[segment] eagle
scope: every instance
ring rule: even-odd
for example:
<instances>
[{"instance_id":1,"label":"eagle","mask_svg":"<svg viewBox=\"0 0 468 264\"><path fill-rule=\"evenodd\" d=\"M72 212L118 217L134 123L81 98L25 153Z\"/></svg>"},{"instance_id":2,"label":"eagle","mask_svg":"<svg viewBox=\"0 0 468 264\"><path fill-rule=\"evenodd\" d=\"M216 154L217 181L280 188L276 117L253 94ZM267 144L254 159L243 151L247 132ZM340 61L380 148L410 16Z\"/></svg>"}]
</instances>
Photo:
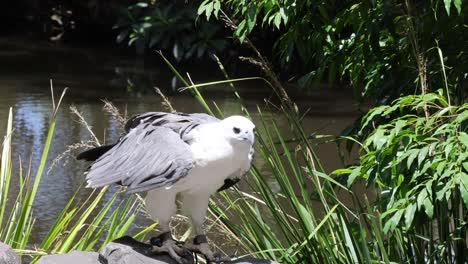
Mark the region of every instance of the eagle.
<instances>
[{"instance_id":1,"label":"eagle","mask_svg":"<svg viewBox=\"0 0 468 264\"><path fill-rule=\"evenodd\" d=\"M255 125L246 117L235 115L221 120L203 113L184 113L148 112L134 116L125 123L125 134L116 143L87 150L78 155L77 159L93 162L86 173L87 187L98 188L112 184L124 185L129 193L147 192L145 200L146 210L150 217L158 223L160 234L151 240L153 253L166 253L179 263L184 263L187 249L204 255L208 262L220 262L229 261L229 257L217 254L210 250L203 226L209 201L211 195L229 188L236 184L250 169L254 153ZM177 200L180 201L180 213L190 217L195 233L193 244L181 246L171 235L170 220L177 212Z\"/></svg>"}]
</instances>

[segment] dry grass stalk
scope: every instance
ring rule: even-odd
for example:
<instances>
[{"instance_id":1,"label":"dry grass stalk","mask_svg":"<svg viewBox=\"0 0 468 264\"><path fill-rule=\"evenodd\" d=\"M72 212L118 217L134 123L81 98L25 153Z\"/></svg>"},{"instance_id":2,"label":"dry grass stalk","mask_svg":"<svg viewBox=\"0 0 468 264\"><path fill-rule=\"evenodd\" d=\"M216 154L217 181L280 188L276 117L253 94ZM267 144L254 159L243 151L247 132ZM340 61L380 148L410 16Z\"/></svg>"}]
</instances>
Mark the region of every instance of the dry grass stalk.
<instances>
[{"instance_id":1,"label":"dry grass stalk","mask_svg":"<svg viewBox=\"0 0 468 264\"><path fill-rule=\"evenodd\" d=\"M93 139L86 142L80 142L72 144L67 146L66 150L57 156L53 161L46 174L48 174L58 165L60 161L64 161L63 162L62 166L66 166L69 162L69 158L74 158L77 152L97 146L101 146L101 143L92 130L92 128L85 119L82 114L75 106L70 106L70 112L78 118L78 123L84 127L89 132ZM106 112L110 114L110 116L116 120L122 132L126 121L126 110L123 116L117 107L116 107L110 102L106 100L103 100L104 104L103 109Z\"/></svg>"},{"instance_id":2,"label":"dry grass stalk","mask_svg":"<svg viewBox=\"0 0 468 264\"><path fill-rule=\"evenodd\" d=\"M113 119L117 121L119 129L122 133L124 131L124 127L127 120L127 112L126 108L123 115L121 114L119 109L109 101L107 100L102 100L102 102L104 102L103 110L109 114Z\"/></svg>"},{"instance_id":3,"label":"dry grass stalk","mask_svg":"<svg viewBox=\"0 0 468 264\"><path fill-rule=\"evenodd\" d=\"M67 146L66 150L57 156L52 162L52 163L47 171L47 174L51 174L50 173L59 163L59 162L63 160L62 166L66 166L69 162L69 158L75 158L77 150L81 151L85 149L88 149L96 146L94 141L88 141L86 142L81 142L72 144Z\"/></svg>"},{"instance_id":4,"label":"dry grass stalk","mask_svg":"<svg viewBox=\"0 0 468 264\"><path fill-rule=\"evenodd\" d=\"M158 87L154 87L155 92L161 97L163 101L162 103L163 107L167 109L171 112L176 112L176 110L172 105L169 100L168 97L166 97Z\"/></svg>"},{"instance_id":5,"label":"dry grass stalk","mask_svg":"<svg viewBox=\"0 0 468 264\"><path fill-rule=\"evenodd\" d=\"M75 115L78 119L78 123L82 125L85 129L86 128L92 137L92 143L98 146L102 145L101 144L99 140L96 136L92 130L92 128L87 122L83 116L81 112L80 113L76 107L77 106L72 105L70 108L71 113Z\"/></svg>"}]
</instances>

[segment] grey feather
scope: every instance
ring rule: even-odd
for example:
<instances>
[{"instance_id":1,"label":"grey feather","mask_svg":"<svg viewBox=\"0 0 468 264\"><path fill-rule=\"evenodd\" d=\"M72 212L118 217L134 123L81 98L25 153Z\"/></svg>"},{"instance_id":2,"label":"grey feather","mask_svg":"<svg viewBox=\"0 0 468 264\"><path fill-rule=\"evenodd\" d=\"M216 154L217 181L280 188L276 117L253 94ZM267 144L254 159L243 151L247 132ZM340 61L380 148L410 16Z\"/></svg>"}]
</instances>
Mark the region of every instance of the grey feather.
<instances>
[{"instance_id":1,"label":"grey feather","mask_svg":"<svg viewBox=\"0 0 468 264\"><path fill-rule=\"evenodd\" d=\"M125 127L127 134L112 148L101 156L90 168L86 177L89 186L95 188L119 182L126 187L128 192L141 192L160 187L170 186L187 175L193 166L193 160L189 144L192 139L190 133L197 126L204 123L219 122L219 120L206 114L192 114L152 112L135 116L128 121Z\"/></svg>"}]
</instances>

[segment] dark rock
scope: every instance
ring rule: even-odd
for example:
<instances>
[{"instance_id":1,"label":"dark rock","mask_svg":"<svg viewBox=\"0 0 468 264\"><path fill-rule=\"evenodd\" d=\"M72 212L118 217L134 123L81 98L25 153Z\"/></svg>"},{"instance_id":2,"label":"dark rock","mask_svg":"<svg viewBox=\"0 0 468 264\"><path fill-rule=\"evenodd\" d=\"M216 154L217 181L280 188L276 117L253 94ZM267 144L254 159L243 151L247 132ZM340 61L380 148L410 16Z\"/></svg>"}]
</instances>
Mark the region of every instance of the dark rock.
<instances>
[{"instance_id":1,"label":"dark rock","mask_svg":"<svg viewBox=\"0 0 468 264\"><path fill-rule=\"evenodd\" d=\"M151 250L151 245L139 242L128 236L125 236L110 243L105 247L101 253L101 262L105 264L177 264L169 255L147 255L148 251ZM252 258L240 258L229 263L242 264L278 264L277 262ZM194 263L194 260L192 256L186 256L187 263Z\"/></svg>"},{"instance_id":2,"label":"dark rock","mask_svg":"<svg viewBox=\"0 0 468 264\"><path fill-rule=\"evenodd\" d=\"M103 249L101 253L102 257L105 261L102 263L111 264L168 264L177 263L168 255L149 255L147 251L150 251L152 247L151 245L139 242L128 236L126 236L113 241L110 243ZM194 263L193 256L189 256L185 257L188 263Z\"/></svg>"},{"instance_id":3,"label":"dark rock","mask_svg":"<svg viewBox=\"0 0 468 264\"><path fill-rule=\"evenodd\" d=\"M99 260L99 253L94 252L73 251L67 254L60 254L44 256L40 258L36 264L102 264Z\"/></svg>"},{"instance_id":4,"label":"dark rock","mask_svg":"<svg viewBox=\"0 0 468 264\"><path fill-rule=\"evenodd\" d=\"M15 252L12 248L5 244L1 242L0 243L0 264L19 264L21 263L21 259L20 258Z\"/></svg>"}]
</instances>

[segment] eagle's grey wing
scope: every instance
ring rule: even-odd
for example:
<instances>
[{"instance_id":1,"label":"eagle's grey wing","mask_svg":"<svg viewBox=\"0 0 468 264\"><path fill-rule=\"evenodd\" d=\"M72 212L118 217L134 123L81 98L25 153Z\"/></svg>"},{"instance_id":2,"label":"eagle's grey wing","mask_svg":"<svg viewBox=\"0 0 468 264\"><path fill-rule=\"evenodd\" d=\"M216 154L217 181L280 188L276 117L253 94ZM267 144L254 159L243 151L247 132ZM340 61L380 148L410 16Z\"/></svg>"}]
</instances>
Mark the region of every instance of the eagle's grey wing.
<instances>
[{"instance_id":1,"label":"eagle's grey wing","mask_svg":"<svg viewBox=\"0 0 468 264\"><path fill-rule=\"evenodd\" d=\"M153 126L142 123L129 131L116 145L97 160L90 168L87 175L88 185L95 188L119 182L126 187L128 192L141 192L156 188L171 185L187 175L193 166L192 154L189 145L181 139L180 135L170 128L162 126Z\"/></svg>"},{"instance_id":2,"label":"eagle's grey wing","mask_svg":"<svg viewBox=\"0 0 468 264\"><path fill-rule=\"evenodd\" d=\"M192 140L190 132L195 128L201 124L217 122L220 122L220 120L216 118L206 114L200 113L189 114L176 112L174 113L158 112L149 112L137 115L128 120L125 126L125 130L128 132L133 128L140 126L147 127L152 126L156 126L169 128L175 132L179 134L180 138L185 142L189 144L193 141Z\"/></svg>"},{"instance_id":3,"label":"eagle's grey wing","mask_svg":"<svg viewBox=\"0 0 468 264\"><path fill-rule=\"evenodd\" d=\"M188 133L192 129L200 124L207 123L215 122L219 122L220 120L207 114L201 113L197 113L189 114L177 112L173 113L159 112L149 112L137 115L129 119L125 125L125 130L127 133L133 128L141 124L150 124L154 126L169 126L177 132Z\"/></svg>"},{"instance_id":4,"label":"eagle's grey wing","mask_svg":"<svg viewBox=\"0 0 468 264\"><path fill-rule=\"evenodd\" d=\"M201 124L215 122L219 122L220 120L206 114L198 113L194 114L155 112L147 112L133 117L126 123L125 128L127 135L121 138L118 143L105 153L91 166L87 176L88 182L91 187L99 187L113 183L120 183L128 188L128 192L140 192L164 186L168 186L185 177L193 166L192 154L189 145L192 140L191 131Z\"/></svg>"}]
</instances>

